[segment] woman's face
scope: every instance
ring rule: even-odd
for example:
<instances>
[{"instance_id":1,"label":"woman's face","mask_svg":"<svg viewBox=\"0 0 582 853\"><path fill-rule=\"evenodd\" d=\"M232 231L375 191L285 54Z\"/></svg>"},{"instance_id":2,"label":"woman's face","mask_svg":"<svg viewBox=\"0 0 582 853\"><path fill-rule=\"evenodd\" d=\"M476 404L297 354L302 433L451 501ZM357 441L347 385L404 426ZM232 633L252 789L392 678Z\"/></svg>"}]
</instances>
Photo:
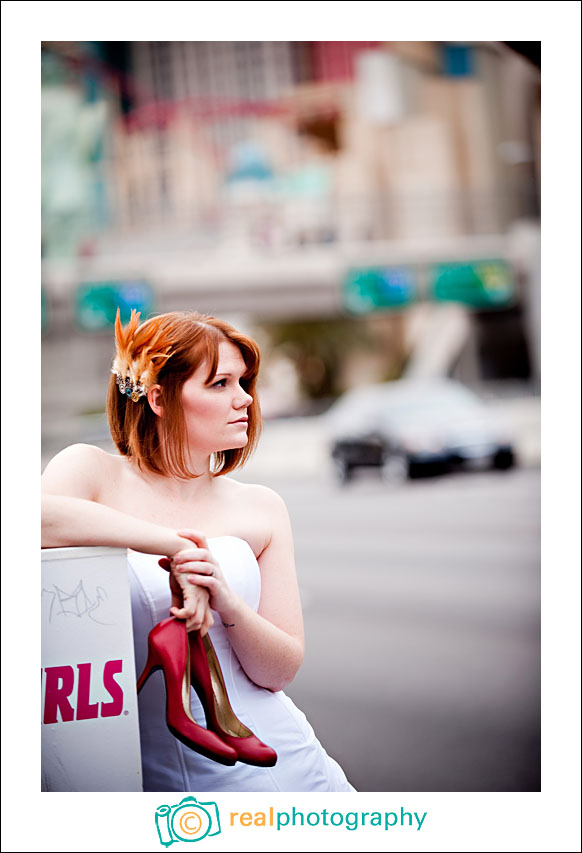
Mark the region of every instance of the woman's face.
<instances>
[{"instance_id":1,"label":"woman's face","mask_svg":"<svg viewBox=\"0 0 582 853\"><path fill-rule=\"evenodd\" d=\"M247 369L241 353L237 346L229 342L224 342L219 345L219 357L216 375L209 385L205 384L209 368L207 363L202 364L184 384L182 391L182 403L185 417L188 443L191 450L212 453L217 451L244 447L248 441L247 429L248 423L247 410L253 399L240 385L240 381Z\"/></svg>"}]
</instances>

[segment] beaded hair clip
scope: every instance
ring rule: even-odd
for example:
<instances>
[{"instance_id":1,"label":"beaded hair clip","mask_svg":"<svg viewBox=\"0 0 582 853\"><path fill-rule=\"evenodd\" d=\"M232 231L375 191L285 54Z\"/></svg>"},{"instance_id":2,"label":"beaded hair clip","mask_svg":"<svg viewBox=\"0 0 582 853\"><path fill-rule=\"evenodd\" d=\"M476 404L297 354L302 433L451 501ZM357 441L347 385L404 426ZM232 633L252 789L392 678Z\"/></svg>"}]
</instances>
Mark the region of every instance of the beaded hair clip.
<instances>
[{"instance_id":1,"label":"beaded hair clip","mask_svg":"<svg viewBox=\"0 0 582 853\"><path fill-rule=\"evenodd\" d=\"M115 324L116 354L111 370L116 376L116 380L119 391L136 403L146 395L148 390L156 381L157 375L163 364L171 355L171 345L168 341L167 332L162 326L162 320L155 318L139 326L140 312L132 309L129 323L124 329L121 324L120 311L118 307Z\"/></svg>"}]
</instances>

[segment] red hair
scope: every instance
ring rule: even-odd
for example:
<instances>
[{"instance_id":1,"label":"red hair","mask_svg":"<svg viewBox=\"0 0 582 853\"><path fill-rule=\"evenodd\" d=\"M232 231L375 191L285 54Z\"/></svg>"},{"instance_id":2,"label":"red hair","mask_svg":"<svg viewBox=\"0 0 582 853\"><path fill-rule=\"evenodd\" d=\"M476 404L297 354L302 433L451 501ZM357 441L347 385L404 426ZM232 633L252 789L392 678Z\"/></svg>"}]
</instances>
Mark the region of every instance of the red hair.
<instances>
[{"instance_id":1,"label":"red hair","mask_svg":"<svg viewBox=\"0 0 582 853\"><path fill-rule=\"evenodd\" d=\"M254 399L248 409L248 441L245 447L218 451L214 455L213 475L225 474L243 465L256 448L262 425L256 390L260 359L257 343L224 321L196 312L172 312L149 319L139 326L131 322L123 331L119 322L116 334L119 354L122 345L133 363L145 361L156 365L148 383L161 385L165 415L159 418L152 410L145 396L134 402L118 389L116 376L112 374L108 388L107 411L111 435L120 453L135 460L139 468L190 480L198 475L188 469L185 442L186 428L181 399L182 386L201 364L208 363L207 385L213 380L218 366L219 344L227 341L238 347L247 368L241 380L241 386Z\"/></svg>"}]
</instances>

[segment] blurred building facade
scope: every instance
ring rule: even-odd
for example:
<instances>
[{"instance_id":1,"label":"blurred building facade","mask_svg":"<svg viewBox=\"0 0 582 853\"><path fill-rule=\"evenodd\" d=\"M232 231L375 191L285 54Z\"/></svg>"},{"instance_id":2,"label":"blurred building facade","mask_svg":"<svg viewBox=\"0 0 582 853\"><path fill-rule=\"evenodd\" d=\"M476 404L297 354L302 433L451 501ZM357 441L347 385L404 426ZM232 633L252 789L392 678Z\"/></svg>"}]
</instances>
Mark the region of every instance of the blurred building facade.
<instances>
[{"instance_id":1,"label":"blurred building facade","mask_svg":"<svg viewBox=\"0 0 582 853\"><path fill-rule=\"evenodd\" d=\"M155 309L191 308L243 318L248 324L340 320L353 315L344 287L352 268L410 269L415 279L415 298L404 304L378 304L357 312L358 321L398 342L390 363L345 373L343 384L404 369L457 371L460 378L537 378L539 345L539 68L500 42L136 42L90 43L52 42L43 44L43 287L53 328L73 327L75 289L82 283L147 279L155 294ZM514 281L513 298L504 306L438 304L431 298L430 269L435 264L493 260L508 262ZM449 327L447 358L419 357L431 340Z\"/></svg>"},{"instance_id":2,"label":"blurred building facade","mask_svg":"<svg viewBox=\"0 0 582 853\"><path fill-rule=\"evenodd\" d=\"M435 43L134 42L110 53L108 44L91 48L93 55L103 54L99 62L79 44L77 60L86 80L99 80L109 123L109 147L102 155L106 164L112 224L120 231L180 223L222 235L234 206L246 222L245 237L254 246L291 243L303 237L318 242L501 233L515 220L538 216L539 139L536 132L539 113L539 71L521 57L494 43L449 46ZM316 200L332 201L321 215L321 227L306 235L295 229L261 228L239 208L263 210L262 220L294 220L287 213L299 200L311 204ZM43 99L54 93L55 86L45 85Z\"/></svg>"}]
</instances>

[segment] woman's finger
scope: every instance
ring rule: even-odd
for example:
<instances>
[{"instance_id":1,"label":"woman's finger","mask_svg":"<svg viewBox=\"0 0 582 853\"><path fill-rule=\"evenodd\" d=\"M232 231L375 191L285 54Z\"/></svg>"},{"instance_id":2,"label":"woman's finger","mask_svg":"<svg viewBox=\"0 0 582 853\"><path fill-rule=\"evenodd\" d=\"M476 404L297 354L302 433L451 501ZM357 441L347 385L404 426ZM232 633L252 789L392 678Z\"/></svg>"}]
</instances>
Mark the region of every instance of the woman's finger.
<instances>
[{"instance_id":1,"label":"woman's finger","mask_svg":"<svg viewBox=\"0 0 582 853\"><path fill-rule=\"evenodd\" d=\"M207 548L207 541L205 535L200 531L192 529L183 529L177 531L178 536L189 540L195 543L200 547Z\"/></svg>"},{"instance_id":2,"label":"woman's finger","mask_svg":"<svg viewBox=\"0 0 582 853\"><path fill-rule=\"evenodd\" d=\"M214 562L214 558L208 549L198 548L194 549L185 549L175 554L171 561L175 564L179 564L188 561L196 560L201 561Z\"/></svg>"},{"instance_id":3,"label":"woman's finger","mask_svg":"<svg viewBox=\"0 0 582 853\"><path fill-rule=\"evenodd\" d=\"M207 609L204 615L204 618L200 630L201 636L204 637L208 632L213 625L214 621L211 611Z\"/></svg>"},{"instance_id":4,"label":"woman's finger","mask_svg":"<svg viewBox=\"0 0 582 853\"><path fill-rule=\"evenodd\" d=\"M170 613L177 618L186 620L187 624L198 628L204 623L204 610L197 607L192 608L186 604L182 607L176 606L170 607Z\"/></svg>"},{"instance_id":5,"label":"woman's finger","mask_svg":"<svg viewBox=\"0 0 582 853\"><path fill-rule=\"evenodd\" d=\"M198 573L206 575L215 576L216 574L216 565L210 563L198 561L187 561L189 562L182 563L175 567L175 571L179 574L190 573Z\"/></svg>"},{"instance_id":6,"label":"woman's finger","mask_svg":"<svg viewBox=\"0 0 582 853\"><path fill-rule=\"evenodd\" d=\"M176 604L176 598L180 606L193 607L200 603L203 607L207 606L209 595L207 591L201 587L195 589L188 583L186 574L177 576L173 574L171 576L170 589L172 596L172 603Z\"/></svg>"},{"instance_id":7,"label":"woman's finger","mask_svg":"<svg viewBox=\"0 0 582 853\"><path fill-rule=\"evenodd\" d=\"M212 576L208 575L198 574L193 574L185 576L188 583L196 587L202 587L206 589L210 592L214 587L216 583L216 578Z\"/></svg>"},{"instance_id":8,"label":"woman's finger","mask_svg":"<svg viewBox=\"0 0 582 853\"><path fill-rule=\"evenodd\" d=\"M170 607L170 614L179 619L186 619L188 615L189 615L184 607L179 607L174 605Z\"/></svg>"},{"instance_id":9,"label":"woman's finger","mask_svg":"<svg viewBox=\"0 0 582 853\"><path fill-rule=\"evenodd\" d=\"M199 614L195 614L194 616L191 616L186 619L186 626L188 631L198 630L202 627L203 621L203 616Z\"/></svg>"},{"instance_id":10,"label":"woman's finger","mask_svg":"<svg viewBox=\"0 0 582 853\"><path fill-rule=\"evenodd\" d=\"M187 621L187 626L188 630L199 629L203 625L205 617L206 608L200 601L197 606L194 610L190 617Z\"/></svg>"},{"instance_id":11,"label":"woman's finger","mask_svg":"<svg viewBox=\"0 0 582 853\"><path fill-rule=\"evenodd\" d=\"M188 589L187 582L187 578L192 574L200 574L200 576L213 577L213 576L204 572L198 572L197 570L188 572L187 569L183 571L175 571L172 576L177 584L183 592Z\"/></svg>"}]
</instances>

